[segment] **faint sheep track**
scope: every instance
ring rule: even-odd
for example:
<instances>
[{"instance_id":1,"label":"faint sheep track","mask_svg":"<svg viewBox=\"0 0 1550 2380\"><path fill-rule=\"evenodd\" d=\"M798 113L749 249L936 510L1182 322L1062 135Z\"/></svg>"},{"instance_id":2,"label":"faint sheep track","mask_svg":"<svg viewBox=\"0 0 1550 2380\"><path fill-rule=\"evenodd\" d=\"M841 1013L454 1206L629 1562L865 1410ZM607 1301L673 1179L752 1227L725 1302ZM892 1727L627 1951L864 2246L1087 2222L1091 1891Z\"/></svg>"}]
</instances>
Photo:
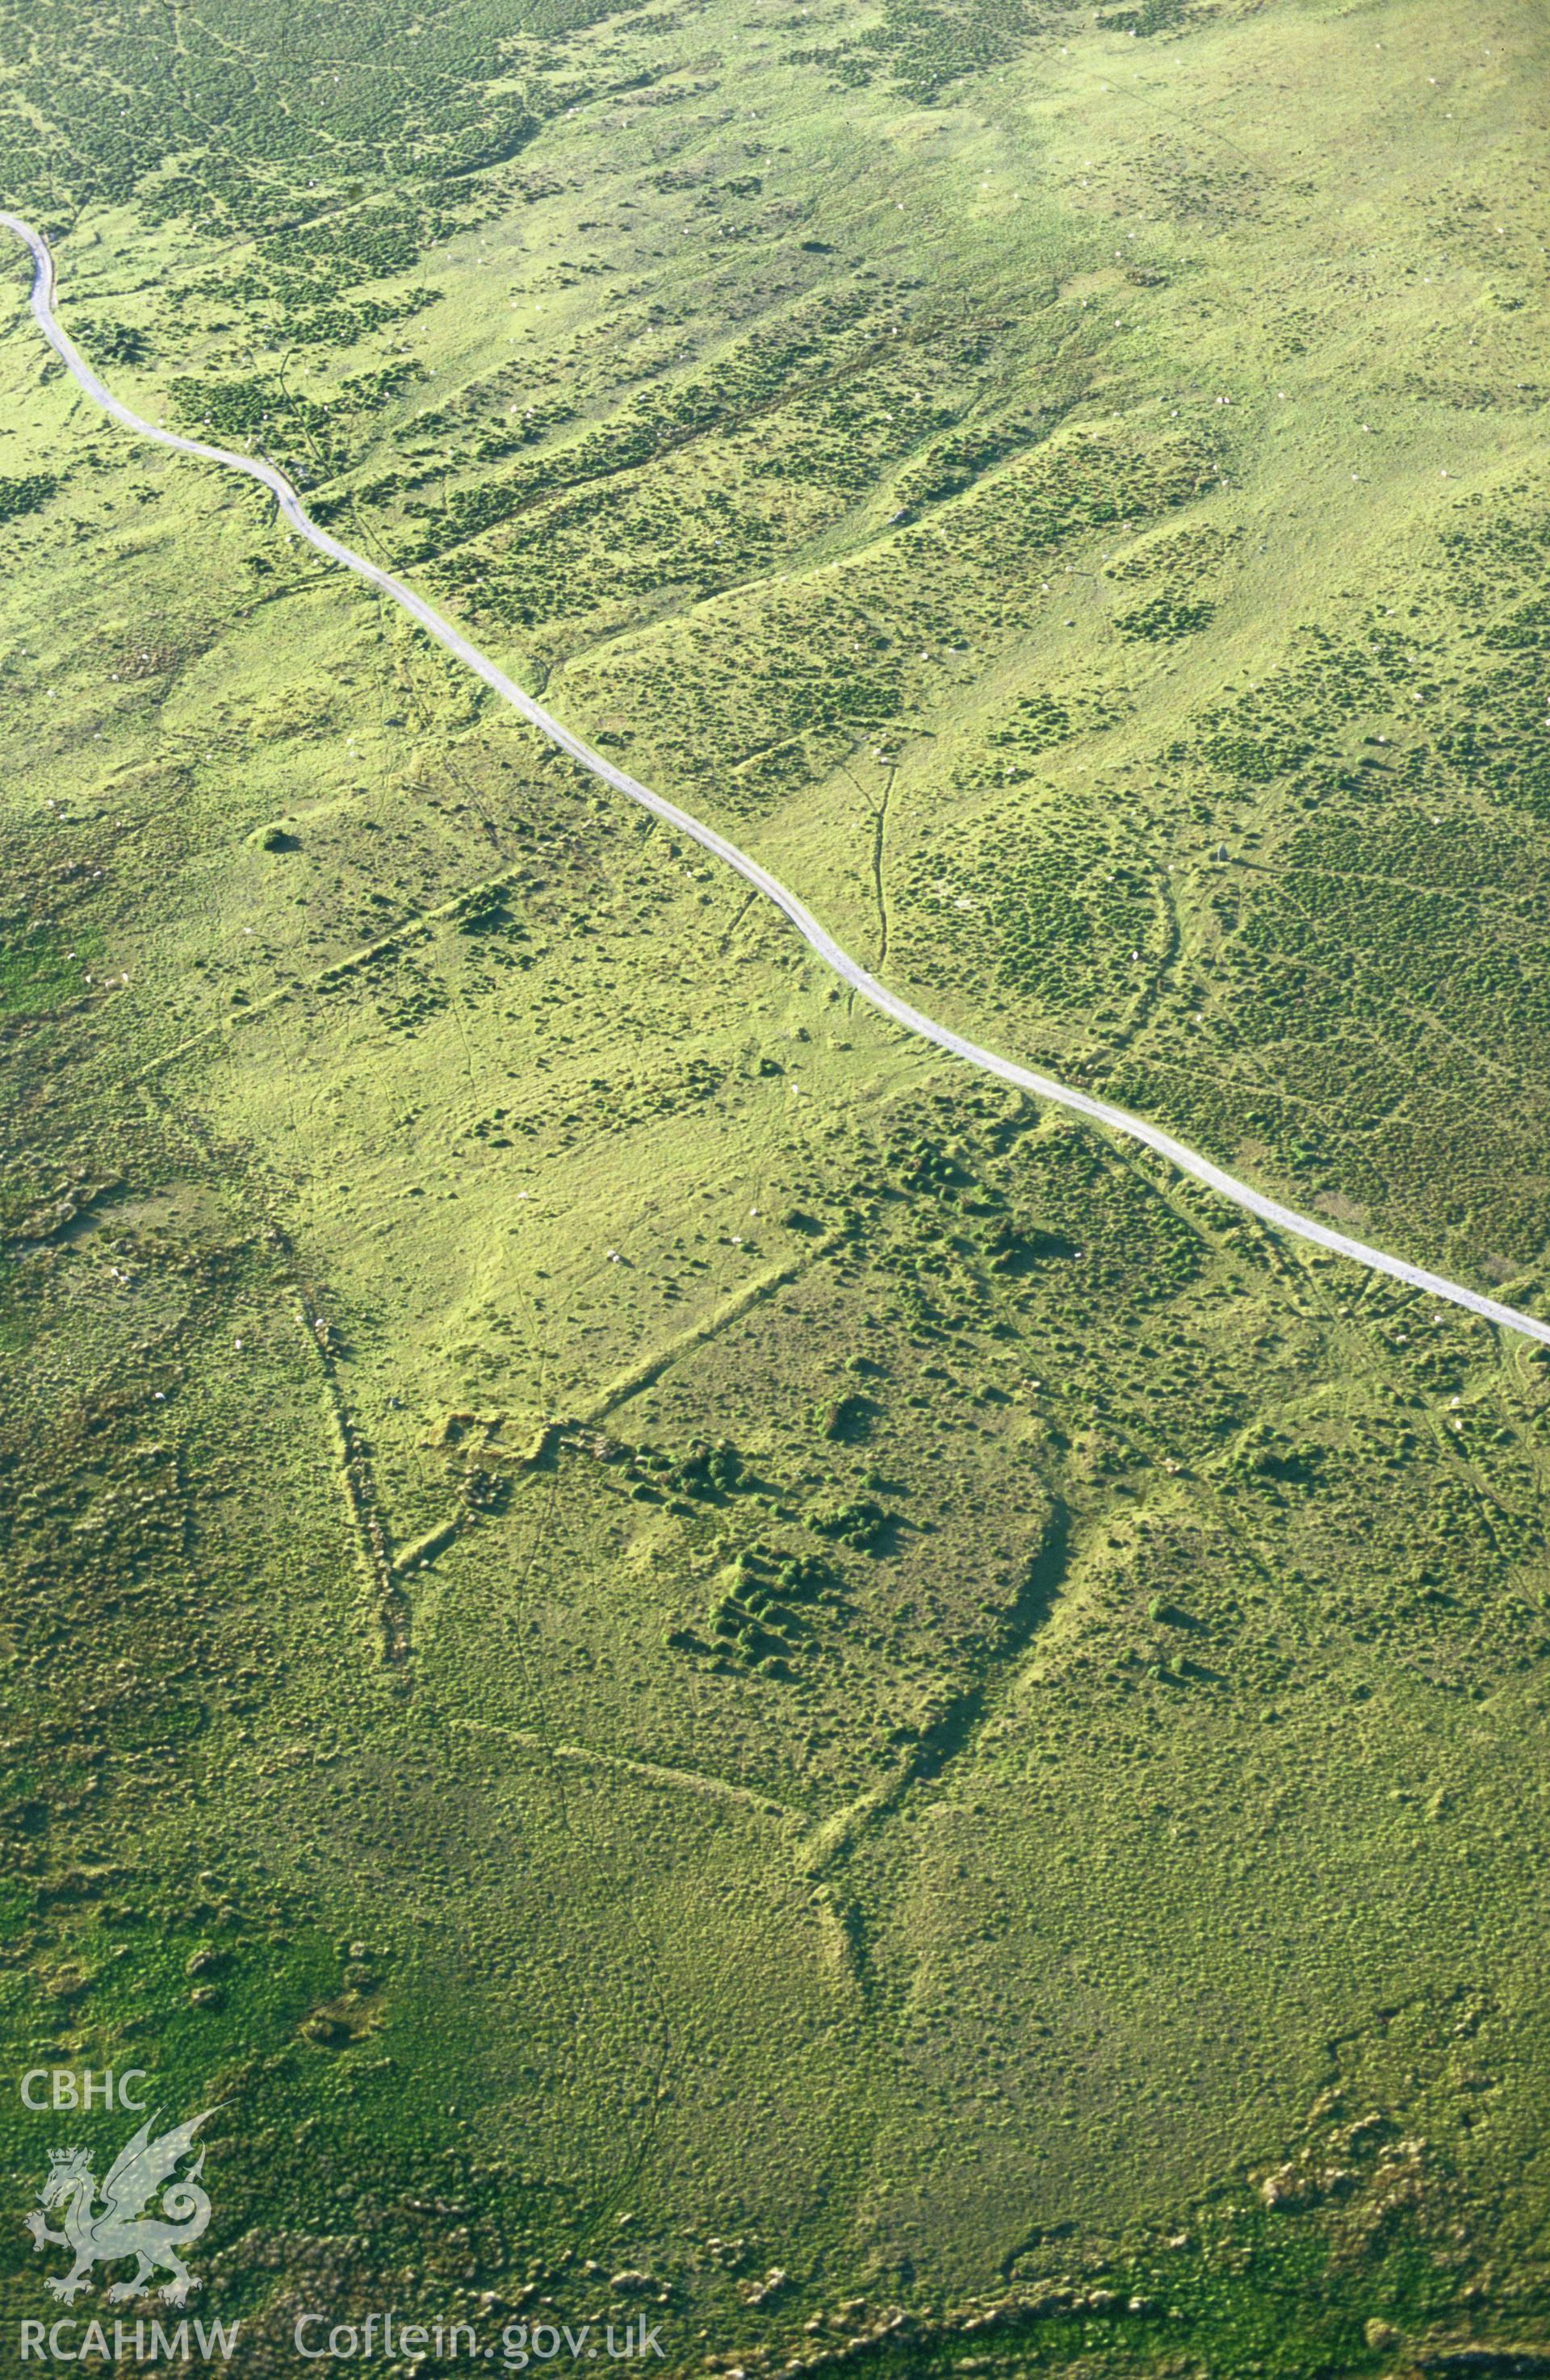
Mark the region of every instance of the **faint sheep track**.
<instances>
[{"instance_id":1,"label":"faint sheep track","mask_svg":"<svg viewBox=\"0 0 1550 2380\"><path fill-rule=\"evenodd\" d=\"M117 399L92 370L54 317L55 264L43 235L20 217L0 210L0 224L27 244L35 263L31 309L44 336L85 394L123 428L150 442L238 473L271 491L285 519L317 550L392 600L506 703L582 768L717 857L780 911L822 962L875 1009L909 1033L1043 1101L1072 1111L1108 1131L1149 1148L1170 1165L1285 1235L1302 1241L1548 1346L1550 1323L1351 1238L1267 1196L1142 1118L984 1049L915 1009L855 962L787 886L719 832L619 770L559 722L409 586L321 529L308 516L294 487L274 465L190 439L147 421Z\"/></svg>"}]
</instances>

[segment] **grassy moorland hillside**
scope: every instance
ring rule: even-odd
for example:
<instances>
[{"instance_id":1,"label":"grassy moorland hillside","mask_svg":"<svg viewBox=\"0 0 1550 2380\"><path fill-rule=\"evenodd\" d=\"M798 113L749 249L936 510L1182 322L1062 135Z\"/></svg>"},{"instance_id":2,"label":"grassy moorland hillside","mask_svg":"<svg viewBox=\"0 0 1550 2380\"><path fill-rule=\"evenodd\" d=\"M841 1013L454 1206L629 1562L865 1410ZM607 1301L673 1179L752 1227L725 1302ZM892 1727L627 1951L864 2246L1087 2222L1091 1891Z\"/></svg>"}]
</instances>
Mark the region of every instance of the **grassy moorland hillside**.
<instances>
[{"instance_id":1,"label":"grassy moorland hillside","mask_svg":"<svg viewBox=\"0 0 1550 2380\"><path fill-rule=\"evenodd\" d=\"M243 2315L250 2370L290 2370L296 2313L571 2324L648 2310L675 2369L1373 2374L1550 2348L1546 2143L1550 1375L1530 1344L1266 1234L1151 1161L909 1044L850 1000L746 889L572 769L227 475L136 445L80 402L31 323L19 248L0 297L0 1019L6 1070L0 1292L6 2065L144 2066L171 2114L212 2105L207 2308ZM759 854L890 984L978 1038L1120 1099L1307 1211L1544 1312L1550 1039L1543 23L1449 0L821 5L202 6L0 0L0 187L56 244L62 320L140 410L281 460L337 534L400 567L595 744ZM25 2207L58 2129L0 2101L0 2160ZM6 2308L41 2314L43 2265L16 2225L3 2254ZM75 2126L106 2162L125 2127L96 2110Z\"/></svg>"}]
</instances>

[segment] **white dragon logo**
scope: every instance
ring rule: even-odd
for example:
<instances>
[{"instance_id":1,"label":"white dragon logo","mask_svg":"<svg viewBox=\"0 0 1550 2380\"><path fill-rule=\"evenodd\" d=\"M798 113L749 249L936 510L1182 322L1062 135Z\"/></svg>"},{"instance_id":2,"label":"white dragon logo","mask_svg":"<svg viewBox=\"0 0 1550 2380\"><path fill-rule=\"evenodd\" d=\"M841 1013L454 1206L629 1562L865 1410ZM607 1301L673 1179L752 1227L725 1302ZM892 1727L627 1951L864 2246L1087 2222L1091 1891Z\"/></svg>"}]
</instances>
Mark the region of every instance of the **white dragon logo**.
<instances>
[{"instance_id":1,"label":"white dragon logo","mask_svg":"<svg viewBox=\"0 0 1550 2380\"><path fill-rule=\"evenodd\" d=\"M117 2156L101 2186L101 2204L88 2151L79 2148L50 2151L50 2171L39 2195L39 2206L25 2218L36 2251L54 2244L69 2249L74 2258L72 2269L62 2277L49 2277L44 2286L67 2305L88 2285L92 2265L133 2256L139 2260L135 2275L107 2289L109 2302L142 2297L157 2266L172 2276L159 2292L162 2301L179 2307L201 2282L189 2272L178 2252L189 2247L208 2228L212 2203L200 2185L205 2151L183 2177L172 2180L180 2160L191 2150L196 2131L214 2110L210 2109L152 2140L154 2117L148 2119ZM48 2228L46 2213L62 2207L62 2229ZM149 2216L144 2209L161 2192L160 2214Z\"/></svg>"}]
</instances>

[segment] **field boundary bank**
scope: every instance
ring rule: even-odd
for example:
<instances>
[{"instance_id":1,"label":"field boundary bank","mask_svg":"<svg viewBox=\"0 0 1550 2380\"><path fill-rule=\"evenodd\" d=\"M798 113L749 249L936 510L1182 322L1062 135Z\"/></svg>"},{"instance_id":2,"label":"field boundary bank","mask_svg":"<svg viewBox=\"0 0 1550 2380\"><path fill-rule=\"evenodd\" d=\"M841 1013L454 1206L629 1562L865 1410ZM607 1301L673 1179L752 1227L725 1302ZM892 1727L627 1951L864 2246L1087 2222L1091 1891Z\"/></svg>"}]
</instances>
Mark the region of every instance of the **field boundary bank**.
<instances>
[{"instance_id":1,"label":"field boundary bank","mask_svg":"<svg viewBox=\"0 0 1550 2380\"><path fill-rule=\"evenodd\" d=\"M44 337L81 389L107 415L134 435L255 480L275 495L282 516L313 548L384 594L555 746L612 789L665 822L738 874L777 909L825 965L874 1009L916 1038L1042 1100L1150 1148L1182 1173L1280 1232L1473 1314L1501 1328L1550 1347L1550 1323L1349 1236L1263 1194L1141 1117L983 1048L918 1011L858 964L787 886L729 839L618 769L557 720L409 585L336 540L310 518L292 483L271 463L183 436L146 420L119 400L92 369L55 318L55 258L45 237L21 217L0 210L0 225L27 245L35 264L30 308Z\"/></svg>"}]
</instances>

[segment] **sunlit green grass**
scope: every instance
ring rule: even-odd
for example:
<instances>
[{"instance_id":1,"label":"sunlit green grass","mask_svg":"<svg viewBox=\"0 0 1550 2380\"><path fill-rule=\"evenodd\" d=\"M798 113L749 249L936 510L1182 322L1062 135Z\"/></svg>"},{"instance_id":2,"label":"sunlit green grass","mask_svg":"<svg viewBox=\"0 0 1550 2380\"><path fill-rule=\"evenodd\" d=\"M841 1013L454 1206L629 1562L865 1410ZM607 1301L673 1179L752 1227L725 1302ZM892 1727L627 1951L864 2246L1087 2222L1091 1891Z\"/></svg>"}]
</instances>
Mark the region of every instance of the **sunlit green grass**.
<instances>
[{"instance_id":1,"label":"sunlit green grass","mask_svg":"<svg viewBox=\"0 0 1550 2380\"><path fill-rule=\"evenodd\" d=\"M867 1016L735 882L558 760L372 598L282 533L267 498L103 426L43 358L16 254L4 335L0 635L6 1139L0 1473L11 1869L3 2017L13 2064L143 2064L168 2115L212 2105L209 2301L241 2309L258 2354L287 2352L290 2302L584 2319L658 2301L673 2367L815 2352L907 2306L920 2327L879 2370L1381 2371L1457 2345L1543 2339L1544 1372L1529 1348L1266 1235L1154 1166L978 1083ZM975 1037L1103 1087L1289 1198L1525 1305L1543 1293L1544 861L1540 222L1521 133L1542 70L1532 30L1447 6L1028 13L986 6L809 17L751 4L560 23L463 11L337 24L203 11L170 76L156 27L62 12L11 48L13 188L56 237L62 317L137 406L283 460L340 536L405 569L601 747L756 851L898 989ZM10 2109L4 2161L27 2204L55 2129ZM16 2235L6 2303L39 2312L43 2264Z\"/></svg>"}]
</instances>

